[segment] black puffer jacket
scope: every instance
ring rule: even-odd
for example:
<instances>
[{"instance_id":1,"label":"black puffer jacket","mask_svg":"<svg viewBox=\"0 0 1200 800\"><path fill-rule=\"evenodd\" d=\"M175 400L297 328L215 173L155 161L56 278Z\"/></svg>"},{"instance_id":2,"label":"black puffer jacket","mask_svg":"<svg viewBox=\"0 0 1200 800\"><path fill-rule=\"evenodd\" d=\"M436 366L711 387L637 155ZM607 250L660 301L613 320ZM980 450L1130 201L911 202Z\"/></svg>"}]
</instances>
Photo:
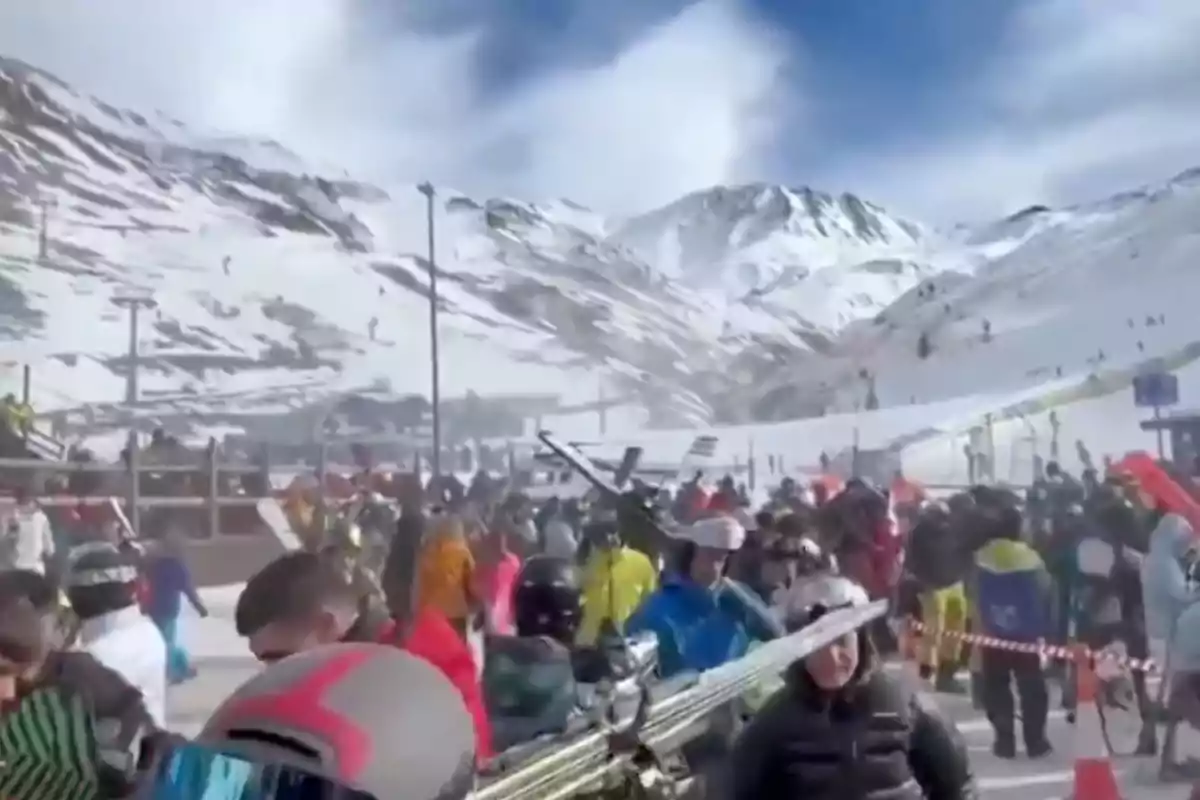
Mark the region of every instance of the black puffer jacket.
<instances>
[{"instance_id":1,"label":"black puffer jacket","mask_svg":"<svg viewBox=\"0 0 1200 800\"><path fill-rule=\"evenodd\" d=\"M802 665L795 664L787 677L787 687L775 695L742 732L730 757L728 800L834 800L977 800L978 792L964 744L954 725L924 697L905 686L900 678L869 669L837 696L821 691L812 683Z\"/></svg>"}]
</instances>

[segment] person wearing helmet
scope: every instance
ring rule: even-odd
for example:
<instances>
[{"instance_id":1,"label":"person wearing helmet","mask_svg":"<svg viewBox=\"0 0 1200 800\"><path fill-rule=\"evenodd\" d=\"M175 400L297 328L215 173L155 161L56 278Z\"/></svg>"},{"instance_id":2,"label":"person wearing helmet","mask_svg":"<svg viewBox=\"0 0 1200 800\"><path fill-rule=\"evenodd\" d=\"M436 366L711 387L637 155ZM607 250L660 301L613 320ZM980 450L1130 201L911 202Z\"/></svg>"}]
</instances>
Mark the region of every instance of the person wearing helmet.
<instances>
[{"instance_id":1,"label":"person wearing helmet","mask_svg":"<svg viewBox=\"0 0 1200 800\"><path fill-rule=\"evenodd\" d=\"M76 644L141 691L151 715L160 727L165 727L168 660L166 643L155 624L141 612L138 602L138 588L141 578L138 559L135 555L108 541L79 546L71 552L66 572L66 594L79 625Z\"/></svg>"},{"instance_id":2,"label":"person wearing helmet","mask_svg":"<svg viewBox=\"0 0 1200 800\"><path fill-rule=\"evenodd\" d=\"M194 741L180 744L159 758L142 781L144 796L189 800L223 797L281 800L317 796L331 800L462 800L473 788L476 759L472 719L455 688L425 660L394 648L368 643L349 643L312 649L271 665L234 691L215 711Z\"/></svg>"},{"instance_id":3,"label":"person wearing helmet","mask_svg":"<svg viewBox=\"0 0 1200 800\"><path fill-rule=\"evenodd\" d=\"M730 577L743 583L753 591L765 602L769 603L773 594L788 576L786 568L778 569L786 564L779 556L777 544L780 537L775 528L775 516L767 510L751 515L741 508L734 516L746 531L746 539L741 548L732 556L727 572Z\"/></svg>"},{"instance_id":4,"label":"person wearing helmet","mask_svg":"<svg viewBox=\"0 0 1200 800\"><path fill-rule=\"evenodd\" d=\"M921 510L910 532L905 564L912 581L925 631L921 639L920 677L933 682L938 693L965 694L968 690L955 678L962 659L962 638L968 618L967 605L963 581L970 566L971 552L952 528L948 511L936 505Z\"/></svg>"},{"instance_id":5,"label":"person wearing helmet","mask_svg":"<svg viewBox=\"0 0 1200 800\"><path fill-rule=\"evenodd\" d=\"M574 676L572 647L582 614L582 592L577 569L570 559L549 556L532 556L522 567L513 590L513 607L516 636L494 635L486 638L482 684L496 749L502 750L540 735L563 731L576 710L577 694Z\"/></svg>"},{"instance_id":6,"label":"person wearing helmet","mask_svg":"<svg viewBox=\"0 0 1200 800\"><path fill-rule=\"evenodd\" d=\"M545 555L529 558L519 572L513 593L513 616L517 637L547 637L569 647L574 643L583 614L583 589L579 571L571 559Z\"/></svg>"},{"instance_id":7,"label":"person wearing helmet","mask_svg":"<svg viewBox=\"0 0 1200 800\"><path fill-rule=\"evenodd\" d=\"M0 738L0 797L54 800L64 797L127 797L135 782L137 760L167 737L157 725L139 689L90 653L66 649L58 630L54 587L40 574L30 571L22 573L5 573L0 581L0 719L4 724L4 736Z\"/></svg>"},{"instance_id":8,"label":"person wearing helmet","mask_svg":"<svg viewBox=\"0 0 1200 800\"><path fill-rule=\"evenodd\" d=\"M786 671L784 688L775 694L744 727L733 746L728 764L726 800L789 800L802 797L807 800L888 798L892 800L975 800L979 795L964 741L955 726L925 695L907 688L901 678L882 669L866 629L858 629L792 665ZM830 611L869 603L865 589L847 578L832 575L796 586L783 603L783 618L789 630L799 630Z\"/></svg>"},{"instance_id":9,"label":"person wearing helmet","mask_svg":"<svg viewBox=\"0 0 1200 800\"><path fill-rule=\"evenodd\" d=\"M578 644L594 645L606 627L619 629L626 625L630 615L646 601L657 587L658 579L657 569L646 554L623 543L615 513L600 510L584 527L584 535L590 550L583 568L582 581L584 596L584 608L577 637Z\"/></svg>"},{"instance_id":10,"label":"person wearing helmet","mask_svg":"<svg viewBox=\"0 0 1200 800\"><path fill-rule=\"evenodd\" d=\"M1040 555L1022 539L1022 519L1019 508L1008 502L993 505L980 504L977 528L990 540L976 551L967 581L967 594L978 623L977 634L1032 646L1051 635L1051 621L1047 609L1051 607L1053 586L1050 575ZM982 647L978 653L983 706L995 733L993 753L1002 758L1015 758L1015 712L1012 688L1014 680L1020 700L1022 732L1027 756L1034 758L1043 757L1053 752L1046 735L1048 709L1048 689L1039 654Z\"/></svg>"},{"instance_id":11,"label":"person wearing helmet","mask_svg":"<svg viewBox=\"0 0 1200 800\"><path fill-rule=\"evenodd\" d=\"M753 642L771 639L775 635L769 613L747 588L724 577L727 561L745 542L745 529L731 516L716 516L693 523L677 532L679 550L675 564L666 571L663 584L627 622L626 633L646 631L657 635L660 676L668 678L685 671L704 671L744 656Z\"/></svg>"},{"instance_id":12,"label":"person wearing helmet","mask_svg":"<svg viewBox=\"0 0 1200 800\"><path fill-rule=\"evenodd\" d=\"M1108 483L1092 499L1087 509L1088 524L1083 538L1076 543L1075 562L1076 578L1072 593L1072 618L1076 635L1080 642L1097 651L1116 646L1123 647L1126 655L1139 660L1150 658L1146 634L1141 571L1144 555L1133 546L1140 538L1140 524L1132 505ZM1134 670L1129 683L1143 720L1137 751L1139 755L1154 755L1157 751L1157 738L1145 672Z\"/></svg>"},{"instance_id":13,"label":"person wearing helmet","mask_svg":"<svg viewBox=\"0 0 1200 800\"><path fill-rule=\"evenodd\" d=\"M776 557L787 566L787 579L771 596L771 606L777 609L781 608L785 598L793 588L808 582L823 580L825 576L838 573L836 558L822 549L814 539L806 535L784 537L775 545Z\"/></svg>"}]
</instances>

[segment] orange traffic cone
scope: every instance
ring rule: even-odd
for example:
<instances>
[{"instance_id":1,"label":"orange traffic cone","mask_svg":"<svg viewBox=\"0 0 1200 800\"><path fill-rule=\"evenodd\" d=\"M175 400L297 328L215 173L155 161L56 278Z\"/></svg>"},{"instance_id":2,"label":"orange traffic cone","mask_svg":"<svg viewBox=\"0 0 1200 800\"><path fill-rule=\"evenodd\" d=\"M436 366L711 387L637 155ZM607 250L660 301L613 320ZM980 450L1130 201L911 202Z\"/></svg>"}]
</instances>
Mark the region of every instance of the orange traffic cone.
<instances>
[{"instance_id":1,"label":"orange traffic cone","mask_svg":"<svg viewBox=\"0 0 1200 800\"><path fill-rule=\"evenodd\" d=\"M1077 800L1120 800L1121 795L1104 738L1096 698L1098 690L1098 682L1090 652L1080 644L1075 651L1077 701L1074 736L1075 753L1073 797Z\"/></svg>"}]
</instances>

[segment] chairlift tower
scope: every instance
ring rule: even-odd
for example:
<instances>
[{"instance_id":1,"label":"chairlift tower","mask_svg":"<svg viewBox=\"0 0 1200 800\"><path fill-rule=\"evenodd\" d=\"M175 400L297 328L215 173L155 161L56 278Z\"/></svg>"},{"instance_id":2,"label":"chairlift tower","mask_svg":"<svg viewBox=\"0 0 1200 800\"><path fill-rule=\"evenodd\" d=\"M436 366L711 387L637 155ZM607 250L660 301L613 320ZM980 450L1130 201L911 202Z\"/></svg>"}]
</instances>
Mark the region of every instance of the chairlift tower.
<instances>
[{"instance_id":1,"label":"chairlift tower","mask_svg":"<svg viewBox=\"0 0 1200 800\"><path fill-rule=\"evenodd\" d=\"M438 301L438 291L435 244L435 204L436 190L430 182L426 181L418 186L418 190L426 199L427 223L427 257L426 262L429 284L428 298L429 304L430 362L431 388L430 392L432 449L431 470L435 478L441 475L440 357L439 348Z\"/></svg>"},{"instance_id":2,"label":"chairlift tower","mask_svg":"<svg viewBox=\"0 0 1200 800\"><path fill-rule=\"evenodd\" d=\"M128 517L134 536L140 536L140 475L137 406L139 395L140 352L139 347L139 317L142 309L153 309L158 306L150 292L120 291L111 298L111 302L117 307L128 311L129 325L129 334L127 356L127 370L125 402L130 418L127 442L130 476L128 499Z\"/></svg>"},{"instance_id":3,"label":"chairlift tower","mask_svg":"<svg viewBox=\"0 0 1200 800\"><path fill-rule=\"evenodd\" d=\"M38 201L39 213L38 253L37 257L39 262L45 262L49 257L49 239L48 232L50 208L54 207L58 204L53 199L42 199Z\"/></svg>"}]
</instances>

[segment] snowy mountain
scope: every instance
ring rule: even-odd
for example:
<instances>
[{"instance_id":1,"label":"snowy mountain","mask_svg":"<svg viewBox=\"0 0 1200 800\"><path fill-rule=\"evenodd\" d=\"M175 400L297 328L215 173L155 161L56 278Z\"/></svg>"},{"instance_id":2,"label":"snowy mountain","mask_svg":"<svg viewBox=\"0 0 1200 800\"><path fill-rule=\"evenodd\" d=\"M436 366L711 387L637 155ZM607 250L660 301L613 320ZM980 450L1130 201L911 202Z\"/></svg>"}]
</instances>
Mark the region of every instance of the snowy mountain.
<instances>
[{"instance_id":1,"label":"snowy mountain","mask_svg":"<svg viewBox=\"0 0 1200 800\"><path fill-rule=\"evenodd\" d=\"M312 403L323 396L380 387L398 395L428 391L424 201L412 186L382 188L338 174L315 175L280 144L193 133L177 121L111 107L28 65L8 60L0 63L0 281L10 361L42 359L34 389L41 408L117 402L122 398L126 327L123 313L108 303L113 292L126 287L153 292L159 305L143 342L147 410L237 408L263 411ZM919 229L849 196L836 199L809 191L754 186L715 189L634 219L607 220L566 201L541 205L506 199L477 200L445 191L438 199L437 234L445 394L558 394L566 404L595 401L602 381L606 396L635 401L665 420L686 421L711 416L712 398L737 390L739 373L775 349L786 352L824 346L847 321L874 314L921 277L918 269L870 266L910 257L922 237ZM842 298L832 272L861 270L871 287ZM682 248L668 263L645 248L670 237ZM47 253L38 257L41 204L48 218ZM795 291L809 284L820 302L790 303ZM697 246L724 243L694 262ZM712 279L697 284L697 269Z\"/></svg>"},{"instance_id":2,"label":"snowy mountain","mask_svg":"<svg viewBox=\"0 0 1200 800\"><path fill-rule=\"evenodd\" d=\"M565 200L546 203L477 198L440 188L435 209L443 396L520 397L521 417L606 405L636 408L638 421L660 425L786 418L861 406L868 391L884 406L1025 387L1098 368L1086 360L1103 346L1108 362L1168 352L1186 338L1180 323L1134 338L1123 322L1183 303L1176 281L1195 281L1181 265L1195 260L1200 186L1186 175L1169 184L1076 209L1033 208L992 224L944 233L894 215L853 195L762 184L711 188L636 217L608 218ZM429 393L426 201L413 186L382 186L308 163L279 144L198 131L160 115L113 108L24 63L0 59L0 362L35 364L34 399L40 409L63 409L99 422L120 416L129 335L125 313L110 303L115 291L151 291L158 305L141 328L143 414L217 424L328 406L349 395L396 399Z\"/></svg>"}]
</instances>

